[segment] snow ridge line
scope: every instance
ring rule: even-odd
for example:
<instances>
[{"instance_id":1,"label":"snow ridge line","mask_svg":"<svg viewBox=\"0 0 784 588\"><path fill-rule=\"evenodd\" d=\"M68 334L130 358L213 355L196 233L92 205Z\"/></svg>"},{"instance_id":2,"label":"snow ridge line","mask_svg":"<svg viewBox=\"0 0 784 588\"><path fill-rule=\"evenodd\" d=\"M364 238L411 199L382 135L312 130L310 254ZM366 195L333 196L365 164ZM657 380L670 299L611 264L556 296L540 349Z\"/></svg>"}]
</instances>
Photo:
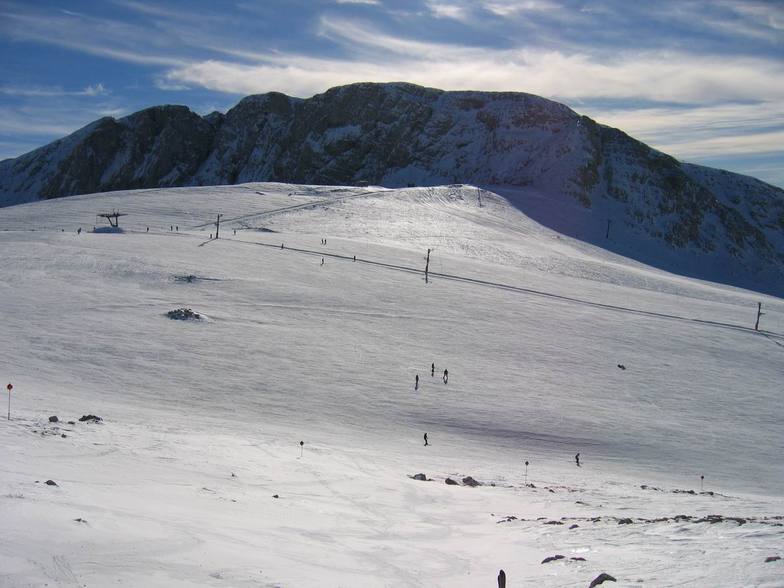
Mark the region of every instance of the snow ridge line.
<instances>
[{"instance_id":1,"label":"snow ridge line","mask_svg":"<svg viewBox=\"0 0 784 588\"><path fill-rule=\"evenodd\" d=\"M305 203L254 213L248 214L226 219L222 219L223 223L243 221L291 211L293 210L304 209L311 207L338 202L345 200L363 197L386 192L388 190L376 190L378 191L365 192L358 194L350 194L342 196ZM203 228L216 224L213 220L202 224L195 225L188 227L190 230Z\"/></svg>"}]
</instances>

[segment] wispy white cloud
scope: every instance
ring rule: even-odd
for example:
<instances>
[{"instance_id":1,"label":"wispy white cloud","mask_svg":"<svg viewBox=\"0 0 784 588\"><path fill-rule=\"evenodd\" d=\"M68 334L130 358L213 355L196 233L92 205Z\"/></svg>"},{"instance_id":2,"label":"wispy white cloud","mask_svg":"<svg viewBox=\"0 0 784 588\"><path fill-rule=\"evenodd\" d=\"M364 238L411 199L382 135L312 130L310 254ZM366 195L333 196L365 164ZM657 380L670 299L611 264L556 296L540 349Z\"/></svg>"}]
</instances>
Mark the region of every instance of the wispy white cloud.
<instances>
[{"instance_id":1,"label":"wispy white cloud","mask_svg":"<svg viewBox=\"0 0 784 588\"><path fill-rule=\"evenodd\" d=\"M784 157L784 103L779 102L744 104L727 104L670 108L660 108L593 110L585 112L598 121L621 129L656 148L680 158L691 159L702 159L731 153L737 155L781 153Z\"/></svg>"},{"instance_id":2,"label":"wispy white cloud","mask_svg":"<svg viewBox=\"0 0 784 588\"><path fill-rule=\"evenodd\" d=\"M482 1L478 3L488 11L499 16L506 17L515 14L529 12L549 12L556 13L566 9L563 6L553 1L547 0L493 0L489 1Z\"/></svg>"},{"instance_id":3,"label":"wispy white cloud","mask_svg":"<svg viewBox=\"0 0 784 588\"><path fill-rule=\"evenodd\" d=\"M336 4L347 4L368 5L381 5L381 0L335 0Z\"/></svg>"},{"instance_id":4,"label":"wispy white cloud","mask_svg":"<svg viewBox=\"0 0 784 588\"><path fill-rule=\"evenodd\" d=\"M104 96L110 94L101 82L93 85L89 85L80 90L65 90L58 86L29 86L7 85L0 85L0 94L11 96L44 97L69 96Z\"/></svg>"},{"instance_id":5,"label":"wispy white cloud","mask_svg":"<svg viewBox=\"0 0 784 588\"><path fill-rule=\"evenodd\" d=\"M470 89L524 91L566 100L575 100L600 97L690 103L751 100L784 100L784 62L765 58L700 56L682 52L620 52L611 59L598 55L527 49L502 50L427 42L391 35L360 21L324 17L321 22L320 34L351 49L352 55L342 59L325 59L285 53L247 55L257 59L257 64L239 64L224 60L206 60L172 68L164 77L168 83L189 84L232 93L253 93L276 89L310 95L332 86L355 81L378 81L401 80L449 89Z\"/></svg>"},{"instance_id":6,"label":"wispy white cloud","mask_svg":"<svg viewBox=\"0 0 784 588\"><path fill-rule=\"evenodd\" d=\"M148 65L172 66L184 64L187 60L167 54L166 49L175 46L165 36L156 34L139 26L130 25L116 20L86 16L75 13L44 13L37 11L17 8L0 11L0 27L4 35L17 41L31 41L58 46L98 56L125 62Z\"/></svg>"},{"instance_id":7,"label":"wispy white cloud","mask_svg":"<svg viewBox=\"0 0 784 588\"><path fill-rule=\"evenodd\" d=\"M471 18L471 13L469 9L463 5L434 0L428 0L426 3L427 8L434 17L439 18L444 18L456 20L462 22L468 22Z\"/></svg>"}]
</instances>

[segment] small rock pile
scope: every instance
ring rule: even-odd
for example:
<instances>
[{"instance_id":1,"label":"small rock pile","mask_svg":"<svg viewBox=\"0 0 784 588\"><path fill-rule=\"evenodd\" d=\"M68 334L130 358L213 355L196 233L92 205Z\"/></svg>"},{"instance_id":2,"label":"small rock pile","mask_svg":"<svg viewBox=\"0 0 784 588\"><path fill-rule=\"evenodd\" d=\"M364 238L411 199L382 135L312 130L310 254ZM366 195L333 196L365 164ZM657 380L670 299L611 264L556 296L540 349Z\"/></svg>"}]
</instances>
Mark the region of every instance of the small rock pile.
<instances>
[{"instance_id":1,"label":"small rock pile","mask_svg":"<svg viewBox=\"0 0 784 588\"><path fill-rule=\"evenodd\" d=\"M189 308L179 308L167 312L167 317L173 320L201 320L201 315L195 312Z\"/></svg>"}]
</instances>

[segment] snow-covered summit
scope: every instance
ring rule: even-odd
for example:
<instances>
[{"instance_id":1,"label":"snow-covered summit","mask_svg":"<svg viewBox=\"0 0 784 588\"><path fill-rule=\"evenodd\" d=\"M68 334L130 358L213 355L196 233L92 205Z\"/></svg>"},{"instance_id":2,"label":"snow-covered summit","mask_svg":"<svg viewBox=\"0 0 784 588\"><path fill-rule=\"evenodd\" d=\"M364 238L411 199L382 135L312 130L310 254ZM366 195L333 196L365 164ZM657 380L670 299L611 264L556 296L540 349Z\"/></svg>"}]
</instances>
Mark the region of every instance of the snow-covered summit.
<instances>
[{"instance_id":1,"label":"snow-covered summit","mask_svg":"<svg viewBox=\"0 0 784 588\"><path fill-rule=\"evenodd\" d=\"M84 193L126 189L194 185L221 185L260 181L277 181L332 185L374 184L394 187L465 183L483 186L499 186L536 193L549 204L539 220L565 233L596 243L612 234L608 248L669 269L677 267L679 256L699 257L691 274L731 282L734 276L758 276L742 283L769 282L771 275L784 273L784 191L749 177L679 162L615 129L600 125L559 103L526 93L461 91L450 92L403 83L360 83L334 88L305 100L274 92L246 97L226 113L201 117L182 107L161 105L118 120L104 118L70 136L18 158L0 163L0 203L7 204ZM734 268L723 276L714 272L700 273L702 266L721 266L726 258ZM530 198L513 199L523 212L530 212ZM570 216L574 203L581 207L579 224Z\"/></svg>"}]
</instances>

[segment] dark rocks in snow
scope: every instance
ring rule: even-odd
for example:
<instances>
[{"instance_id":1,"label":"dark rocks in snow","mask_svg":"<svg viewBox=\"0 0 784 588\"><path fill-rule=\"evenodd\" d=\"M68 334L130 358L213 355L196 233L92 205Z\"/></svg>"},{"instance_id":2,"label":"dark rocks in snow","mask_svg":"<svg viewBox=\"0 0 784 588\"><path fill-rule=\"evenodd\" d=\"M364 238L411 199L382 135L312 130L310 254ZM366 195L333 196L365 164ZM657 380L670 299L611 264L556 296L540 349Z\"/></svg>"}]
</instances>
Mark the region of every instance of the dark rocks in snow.
<instances>
[{"instance_id":1,"label":"dark rocks in snow","mask_svg":"<svg viewBox=\"0 0 784 588\"><path fill-rule=\"evenodd\" d=\"M628 524L632 524L635 522L630 518L622 518L618 520L618 524L621 525Z\"/></svg>"},{"instance_id":2,"label":"dark rocks in snow","mask_svg":"<svg viewBox=\"0 0 784 588\"><path fill-rule=\"evenodd\" d=\"M570 560L573 561L586 561L586 559L582 557L571 557Z\"/></svg>"},{"instance_id":3,"label":"dark rocks in snow","mask_svg":"<svg viewBox=\"0 0 784 588\"><path fill-rule=\"evenodd\" d=\"M617 580L613 577L606 573L602 573L593 580L589 586L589 588L593 588L607 581L617 582Z\"/></svg>"},{"instance_id":4,"label":"dark rocks in snow","mask_svg":"<svg viewBox=\"0 0 784 588\"><path fill-rule=\"evenodd\" d=\"M541 563L543 564L548 563L552 561L555 561L565 559L564 555L557 554L557 555L546 557Z\"/></svg>"},{"instance_id":5,"label":"dark rocks in snow","mask_svg":"<svg viewBox=\"0 0 784 588\"><path fill-rule=\"evenodd\" d=\"M422 481L428 481L428 480L427 476L423 473L419 473L412 476L411 475L412 479Z\"/></svg>"},{"instance_id":6,"label":"dark rocks in snow","mask_svg":"<svg viewBox=\"0 0 784 588\"><path fill-rule=\"evenodd\" d=\"M783 559L779 556L770 556L765 559L765 563L768 563L780 560Z\"/></svg>"},{"instance_id":7,"label":"dark rocks in snow","mask_svg":"<svg viewBox=\"0 0 784 588\"><path fill-rule=\"evenodd\" d=\"M173 320L200 320L202 319L201 315L200 315L189 308L179 308L167 312L166 315L169 318Z\"/></svg>"},{"instance_id":8,"label":"dark rocks in snow","mask_svg":"<svg viewBox=\"0 0 784 588\"><path fill-rule=\"evenodd\" d=\"M51 486L58 486L58 484L54 481L50 479L46 481L45 484Z\"/></svg>"},{"instance_id":9,"label":"dark rocks in snow","mask_svg":"<svg viewBox=\"0 0 784 588\"><path fill-rule=\"evenodd\" d=\"M625 365L621 364L617 364L617 367L620 369L625 371L626 369Z\"/></svg>"},{"instance_id":10,"label":"dark rocks in snow","mask_svg":"<svg viewBox=\"0 0 784 588\"><path fill-rule=\"evenodd\" d=\"M75 421L67 421L67 424L71 425L75 425L76 424Z\"/></svg>"},{"instance_id":11,"label":"dark rocks in snow","mask_svg":"<svg viewBox=\"0 0 784 588\"><path fill-rule=\"evenodd\" d=\"M81 422L94 422L92 423L102 422L102 418L98 416L90 414L86 415L84 415L78 420Z\"/></svg>"},{"instance_id":12,"label":"dark rocks in snow","mask_svg":"<svg viewBox=\"0 0 784 588\"><path fill-rule=\"evenodd\" d=\"M83 524L87 524L87 520L84 519L80 517L73 520L76 522L83 523Z\"/></svg>"},{"instance_id":13,"label":"dark rocks in snow","mask_svg":"<svg viewBox=\"0 0 784 588\"><path fill-rule=\"evenodd\" d=\"M278 499L279 497L279 495L278 494L274 494L272 497L275 499Z\"/></svg>"},{"instance_id":14,"label":"dark rocks in snow","mask_svg":"<svg viewBox=\"0 0 784 588\"><path fill-rule=\"evenodd\" d=\"M544 522L545 525L563 525L564 523L560 521L552 520Z\"/></svg>"},{"instance_id":15,"label":"dark rocks in snow","mask_svg":"<svg viewBox=\"0 0 784 588\"><path fill-rule=\"evenodd\" d=\"M49 420L50 423L55 423L59 422L59 421L58 417L53 415L54 416L50 416L48 420Z\"/></svg>"},{"instance_id":16,"label":"dark rocks in snow","mask_svg":"<svg viewBox=\"0 0 784 588\"><path fill-rule=\"evenodd\" d=\"M568 528L571 530L578 528L579 528L579 525L577 524L573 524Z\"/></svg>"},{"instance_id":17,"label":"dark rocks in snow","mask_svg":"<svg viewBox=\"0 0 784 588\"><path fill-rule=\"evenodd\" d=\"M462 479L463 484L467 486L474 487L476 487L482 485L482 484L470 476L467 476Z\"/></svg>"},{"instance_id":18,"label":"dark rocks in snow","mask_svg":"<svg viewBox=\"0 0 784 588\"><path fill-rule=\"evenodd\" d=\"M676 489L670 490L668 491L658 487L646 485L640 485L640 489L661 492L669 492L675 494L685 494L694 496L698 495L703 496L708 496L727 497L724 495L720 494L713 491L702 491L698 492L694 490Z\"/></svg>"},{"instance_id":19,"label":"dark rocks in snow","mask_svg":"<svg viewBox=\"0 0 784 588\"><path fill-rule=\"evenodd\" d=\"M446 478L445 480L445 484L448 485L458 485L458 482L450 478Z\"/></svg>"},{"instance_id":20,"label":"dark rocks in snow","mask_svg":"<svg viewBox=\"0 0 784 588\"><path fill-rule=\"evenodd\" d=\"M61 435L62 438L66 438L68 436L64 433L62 434Z\"/></svg>"},{"instance_id":21,"label":"dark rocks in snow","mask_svg":"<svg viewBox=\"0 0 784 588\"><path fill-rule=\"evenodd\" d=\"M199 278L195 275L189 274L191 275L179 275L175 276L175 281L180 282L184 282L191 283L197 280Z\"/></svg>"}]
</instances>

